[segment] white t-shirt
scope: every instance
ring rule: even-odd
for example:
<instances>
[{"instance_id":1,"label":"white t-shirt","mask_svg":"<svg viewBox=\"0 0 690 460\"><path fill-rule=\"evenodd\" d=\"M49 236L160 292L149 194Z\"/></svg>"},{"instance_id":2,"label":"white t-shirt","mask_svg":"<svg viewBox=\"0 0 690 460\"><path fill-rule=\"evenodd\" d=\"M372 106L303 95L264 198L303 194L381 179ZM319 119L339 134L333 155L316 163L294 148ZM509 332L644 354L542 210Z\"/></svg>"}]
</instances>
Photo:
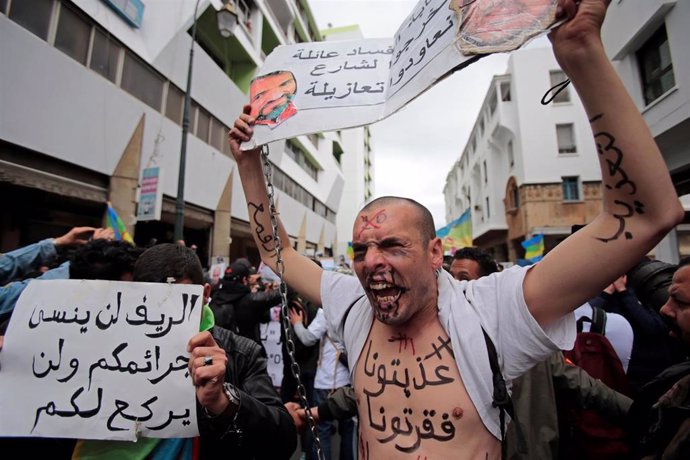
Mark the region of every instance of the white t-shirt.
<instances>
[{"instance_id":1,"label":"white t-shirt","mask_svg":"<svg viewBox=\"0 0 690 460\"><path fill-rule=\"evenodd\" d=\"M314 319L306 329L300 322L294 325L295 334L302 343L306 346L310 346L321 340L319 360L314 382L314 388L324 390L333 390L350 384L350 375L348 370L338 359L338 351L336 347L329 338L327 334L327 324L323 309L319 309Z\"/></svg>"},{"instance_id":2,"label":"white t-shirt","mask_svg":"<svg viewBox=\"0 0 690 460\"><path fill-rule=\"evenodd\" d=\"M632 327L626 318L619 314L606 312L605 336L609 341L620 360L624 370L627 374L628 367L632 352L634 335ZM587 302L575 310L576 321L585 316L591 320L593 314L591 305ZM583 321L583 332L589 332L591 326L591 322Z\"/></svg>"},{"instance_id":3,"label":"white t-shirt","mask_svg":"<svg viewBox=\"0 0 690 460\"><path fill-rule=\"evenodd\" d=\"M456 281L449 273L442 271L438 278L439 300L439 320L451 340L456 362L465 387L485 426L495 437L500 439L499 410L492 407L493 393L493 383L486 345L482 331L483 327L495 345L503 375L507 382L519 376L558 349L572 349L576 333L574 315L568 314L543 330L529 312L525 303L522 285L525 274L529 267L513 267L474 281ZM324 270L321 282L321 299L331 337L344 344L348 352L349 370L353 372L373 322L372 308L357 278Z\"/></svg>"}]
</instances>

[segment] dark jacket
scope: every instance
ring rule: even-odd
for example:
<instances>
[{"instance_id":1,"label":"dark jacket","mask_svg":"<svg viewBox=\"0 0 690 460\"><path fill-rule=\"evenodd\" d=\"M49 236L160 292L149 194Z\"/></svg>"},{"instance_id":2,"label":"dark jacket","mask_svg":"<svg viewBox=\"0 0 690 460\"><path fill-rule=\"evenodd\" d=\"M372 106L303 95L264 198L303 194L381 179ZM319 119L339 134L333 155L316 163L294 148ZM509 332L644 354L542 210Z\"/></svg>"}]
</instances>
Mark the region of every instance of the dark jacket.
<instances>
[{"instance_id":1,"label":"dark jacket","mask_svg":"<svg viewBox=\"0 0 690 460\"><path fill-rule=\"evenodd\" d=\"M261 291L254 293L250 291L249 287L238 281L231 281L224 279L221 286L212 298L211 306L217 319L217 324L222 327L229 327L225 322L224 308L233 308L234 324L239 334L261 344L260 323L267 322L270 318L266 318L266 313L273 307L280 304L281 299L280 292L276 290Z\"/></svg>"},{"instance_id":2,"label":"dark jacket","mask_svg":"<svg viewBox=\"0 0 690 460\"><path fill-rule=\"evenodd\" d=\"M686 361L668 368L643 387L639 396L635 401L630 411L629 422L634 454L632 458L641 458L646 460L665 459L685 459L690 458L690 361Z\"/></svg>"},{"instance_id":3,"label":"dark jacket","mask_svg":"<svg viewBox=\"0 0 690 460\"><path fill-rule=\"evenodd\" d=\"M234 417L221 416L211 419L205 416L202 408L197 406L200 435L200 454L202 459L289 459L296 447L297 434L293 420L284 407L273 386L267 371L267 362L264 348L250 340L219 327L215 327L210 331L218 345L226 350L228 358L225 381L234 385L240 392L240 408Z\"/></svg>"},{"instance_id":4,"label":"dark jacket","mask_svg":"<svg viewBox=\"0 0 690 460\"><path fill-rule=\"evenodd\" d=\"M641 388L666 368L683 361L685 357L675 342L668 334L668 328L659 313L651 308L640 303L630 287L623 292L615 292L611 294L603 292L588 302L593 306L597 306L609 312L621 314L628 320L633 330L634 335L632 353L626 374L632 390L633 397L637 395Z\"/></svg>"},{"instance_id":5,"label":"dark jacket","mask_svg":"<svg viewBox=\"0 0 690 460\"><path fill-rule=\"evenodd\" d=\"M512 397L514 408L528 448L528 453L519 451L518 438L514 423L509 424L506 435L509 459L558 459L562 449L558 423L557 402L557 392L584 409L594 409L609 420L620 421L625 417L632 403L631 399L611 389L579 367L566 364L562 352L555 352L546 360L539 363L527 372L512 382Z\"/></svg>"}]
</instances>

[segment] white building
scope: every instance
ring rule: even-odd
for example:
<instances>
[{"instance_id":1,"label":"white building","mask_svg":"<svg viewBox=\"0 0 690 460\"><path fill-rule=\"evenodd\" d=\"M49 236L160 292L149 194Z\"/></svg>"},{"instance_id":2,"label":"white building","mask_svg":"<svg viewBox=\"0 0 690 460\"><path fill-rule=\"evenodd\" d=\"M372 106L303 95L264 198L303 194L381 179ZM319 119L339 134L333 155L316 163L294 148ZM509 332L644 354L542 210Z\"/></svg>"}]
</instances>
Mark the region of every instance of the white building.
<instances>
[{"instance_id":1,"label":"white building","mask_svg":"<svg viewBox=\"0 0 690 460\"><path fill-rule=\"evenodd\" d=\"M667 164L678 193L682 197L686 210L686 220L657 247L657 257L669 262L677 262L679 253L683 256L690 256L690 86L690 51L687 45L690 41L690 0L626 0L611 3L602 32L606 51L645 119L653 134Z\"/></svg>"},{"instance_id":2,"label":"white building","mask_svg":"<svg viewBox=\"0 0 690 460\"><path fill-rule=\"evenodd\" d=\"M4 199L0 222L0 252L55 235L74 225L103 225L105 203L110 200L140 245L150 240L171 241L178 185L182 116L195 7L198 2L196 41L194 48L191 106L184 191L186 243L198 245L204 263L214 258L248 256L257 262L257 253L249 231L249 218L236 168L226 141L227 132L248 99L246 94L250 81L268 53L279 44L322 39L305 0L229 0L239 16L239 25L229 38L223 38L216 23L216 11L228 0L121 0L0 0L0 191ZM339 133L324 133L271 144L270 153L281 216L294 245L301 251L331 254L336 243L336 217L346 183L338 159L348 149ZM163 199L161 221L135 223L137 190L142 169L153 164L161 167Z\"/></svg>"},{"instance_id":3,"label":"white building","mask_svg":"<svg viewBox=\"0 0 690 460\"><path fill-rule=\"evenodd\" d=\"M519 50L511 54L507 73L493 78L469 139L459 159L448 174L444 191L446 203L446 220L450 222L460 216L467 208L471 208L472 225L474 245L488 249L498 261L513 261L525 255L519 243L533 234L544 233L547 250L570 233L572 224L586 224L600 209L600 175L596 152L587 117L575 92L569 86L548 105L541 105L542 97L551 87L565 79L549 47Z\"/></svg>"},{"instance_id":4,"label":"white building","mask_svg":"<svg viewBox=\"0 0 690 460\"><path fill-rule=\"evenodd\" d=\"M345 179L345 184L336 220L337 228L337 246L334 252L336 256L344 256L346 261L348 260L347 252L348 244L352 239L352 230L355 219L359 211L374 196L374 156L372 151L370 126L363 126L339 131L343 143L344 151L340 158L340 162ZM343 40L362 39L363 35L358 25L354 25L320 30L324 40Z\"/></svg>"}]
</instances>

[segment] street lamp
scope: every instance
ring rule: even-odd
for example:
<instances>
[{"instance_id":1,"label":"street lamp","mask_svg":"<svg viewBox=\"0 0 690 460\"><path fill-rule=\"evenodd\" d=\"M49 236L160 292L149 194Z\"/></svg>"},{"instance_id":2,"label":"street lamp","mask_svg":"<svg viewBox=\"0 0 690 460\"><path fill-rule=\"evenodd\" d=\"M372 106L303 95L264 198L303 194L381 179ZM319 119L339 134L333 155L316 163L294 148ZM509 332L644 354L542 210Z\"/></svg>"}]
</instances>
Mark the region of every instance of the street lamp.
<instances>
[{"instance_id":1,"label":"street lamp","mask_svg":"<svg viewBox=\"0 0 690 460\"><path fill-rule=\"evenodd\" d=\"M190 110L193 60L194 48L196 37L197 15L200 0L197 0L195 5L192 29L192 39L190 48L186 91L184 97L181 142L178 179L177 197L175 211L174 238L176 242L183 240L184 218L184 194L186 162L187 140L190 121L189 114ZM219 32L223 38L227 38L234 34L239 22L233 5L229 2L224 2L221 8L217 13L218 26Z\"/></svg>"}]
</instances>

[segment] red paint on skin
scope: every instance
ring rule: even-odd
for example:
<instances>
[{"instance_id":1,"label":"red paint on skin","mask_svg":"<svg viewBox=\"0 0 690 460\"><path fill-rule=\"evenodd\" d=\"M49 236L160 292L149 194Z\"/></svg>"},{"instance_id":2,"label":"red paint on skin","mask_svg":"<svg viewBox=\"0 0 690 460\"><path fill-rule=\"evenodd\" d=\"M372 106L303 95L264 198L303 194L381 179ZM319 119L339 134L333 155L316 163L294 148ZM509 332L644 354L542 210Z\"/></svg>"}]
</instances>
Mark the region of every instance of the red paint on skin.
<instances>
[{"instance_id":1,"label":"red paint on skin","mask_svg":"<svg viewBox=\"0 0 690 460\"><path fill-rule=\"evenodd\" d=\"M381 223L385 218L385 209L379 209L370 219L367 215L362 215L361 218L364 222L358 233L357 239L359 239L364 231L371 229L379 229L381 225L376 225ZM383 219L380 218L383 217Z\"/></svg>"}]
</instances>

